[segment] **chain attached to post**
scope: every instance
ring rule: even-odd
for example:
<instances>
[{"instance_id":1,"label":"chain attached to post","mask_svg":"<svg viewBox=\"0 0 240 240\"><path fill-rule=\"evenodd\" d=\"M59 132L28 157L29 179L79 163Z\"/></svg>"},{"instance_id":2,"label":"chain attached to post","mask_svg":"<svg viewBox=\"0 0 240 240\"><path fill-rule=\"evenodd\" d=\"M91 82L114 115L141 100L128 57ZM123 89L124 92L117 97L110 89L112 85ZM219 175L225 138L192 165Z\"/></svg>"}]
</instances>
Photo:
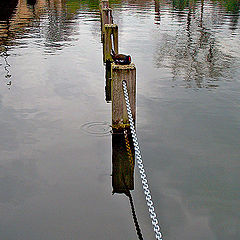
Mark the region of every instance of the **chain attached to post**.
<instances>
[{"instance_id":1,"label":"chain attached to post","mask_svg":"<svg viewBox=\"0 0 240 240\"><path fill-rule=\"evenodd\" d=\"M136 159L137 164L140 172L142 185L147 203L148 208L153 227L155 234L156 239L158 240L162 240L162 236L158 222L156 213L155 212L152 199L151 194L147 180L146 174L145 172L143 163L140 150L136 133L130 104L129 99L127 88L127 84L125 80L124 79L122 83L123 85L123 90L126 104L128 117L130 125L130 128L133 140L134 147Z\"/></svg>"}]
</instances>

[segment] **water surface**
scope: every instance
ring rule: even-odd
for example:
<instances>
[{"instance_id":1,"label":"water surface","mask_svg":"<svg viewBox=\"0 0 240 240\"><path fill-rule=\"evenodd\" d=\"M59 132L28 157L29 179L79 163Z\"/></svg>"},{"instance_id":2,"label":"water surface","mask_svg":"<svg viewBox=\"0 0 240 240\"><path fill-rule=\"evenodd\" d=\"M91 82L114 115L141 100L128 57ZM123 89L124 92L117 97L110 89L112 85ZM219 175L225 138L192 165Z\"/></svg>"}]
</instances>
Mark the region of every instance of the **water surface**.
<instances>
[{"instance_id":1,"label":"water surface","mask_svg":"<svg viewBox=\"0 0 240 240\"><path fill-rule=\"evenodd\" d=\"M1 2L0 9L0 114L0 179L0 237L5 240L46 239L137 239L128 199L124 194L112 194L111 178L112 140L108 125L111 121L111 105L105 101L105 71L102 59L102 50L98 1L11 0ZM165 239L207 239L212 240L231 239L236 240L240 238L239 191L239 143L240 117L239 108L240 42L239 1L134 1L109 1L113 11L114 22L119 25L119 44L121 52L130 54L137 67L137 131L156 210ZM133 195L137 215L144 239L155 239L141 189L140 178L136 173Z\"/></svg>"}]
</instances>

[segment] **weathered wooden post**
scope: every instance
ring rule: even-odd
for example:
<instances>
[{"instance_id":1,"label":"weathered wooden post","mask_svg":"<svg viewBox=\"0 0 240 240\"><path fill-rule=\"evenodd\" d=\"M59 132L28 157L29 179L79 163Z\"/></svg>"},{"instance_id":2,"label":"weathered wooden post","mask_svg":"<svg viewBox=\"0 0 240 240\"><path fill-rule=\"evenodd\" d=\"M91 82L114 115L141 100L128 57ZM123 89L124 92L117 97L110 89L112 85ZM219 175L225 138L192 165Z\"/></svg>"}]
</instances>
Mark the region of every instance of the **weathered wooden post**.
<instances>
[{"instance_id":1,"label":"weathered wooden post","mask_svg":"<svg viewBox=\"0 0 240 240\"><path fill-rule=\"evenodd\" d=\"M104 31L104 25L107 24L113 24L112 9L110 8L103 8L102 11L102 17L103 29Z\"/></svg>"},{"instance_id":2,"label":"weathered wooden post","mask_svg":"<svg viewBox=\"0 0 240 240\"><path fill-rule=\"evenodd\" d=\"M134 190L134 150L133 143L131 135L129 131L125 131L123 130L119 132L120 131L113 130L112 139L112 181L113 193L128 193L130 189L131 190Z\"/></svg>"},{"instance_id":3,"label":"weathered wooden post","mask_svg":"<svg viewBox=\"0 0 240 240\"><path fill-rule=\"evenodd\" d=\"M104 29L105 24L113 24L112 9L110 8L103 8L101 11L101 39L103 43L104 39L104 35L105 27Z\"/></svg>"},{"instance_id":4,"label":"weathered wooden post","mask_svg":"<svg viewBox=\"0 0 240 240\"><path fill-rule=\"evenodd\" d=\"M129 127L129 123L128 118L126 105L123 90L122 82L125 80L127 84L127 86L129 98L131 108L134 121L135 121L136 117L136 68L134 64L132 63L129 65L118 65L114 63L112 63L112 127L115 129L119 129Z\"/></svg>"},{"instance_id":5,"label":"weathered wooden post","mask_svg":"<svg viewBox=\"0 0 240 240\"><path fill-rule=\"evenodd\" d=\"M109 1L107 0L101 0L99 4L100 10L101 12L103 8L108 8L109 6Z\"/></svg>"},{"instance_id":6,"label":"weathered wooden post","mask_svg":"<svg viewBox=\"0 0 240 240\"><path fill-rule=\"evenodd\" d=\"M111 49L113 49L117 55L118 53L118 26L115 24L105 24L104 29L105 29L104 32L103 50L103 61L105 62L109 61L112 62L113 60L111 54ZM112 36L113 38L113 47L112 44Z\"/></svg>"}]
</instances>

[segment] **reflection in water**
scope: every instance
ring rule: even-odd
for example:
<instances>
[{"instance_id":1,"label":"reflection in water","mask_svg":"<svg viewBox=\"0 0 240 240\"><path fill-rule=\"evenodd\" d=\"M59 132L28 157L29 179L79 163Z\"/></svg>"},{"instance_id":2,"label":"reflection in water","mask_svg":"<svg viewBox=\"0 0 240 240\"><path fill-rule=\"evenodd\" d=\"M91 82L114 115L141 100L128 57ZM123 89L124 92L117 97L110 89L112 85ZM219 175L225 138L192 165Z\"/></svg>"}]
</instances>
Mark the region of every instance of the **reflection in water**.
<instances>
[{"instance_id":1,"label":"reflection in water","mask_svg":"<svg viewBox=\"0 0 240 240\"><path fill-rule=\"evenodd\" d=\"M134 154L133 145L131 137L131 133L126 132L130 130L119 131L115 129L113 129L112 140L112 179L113 193L126 193L130 190L134 190Z\"/></svg>"},{"instance_id":2,"label":"reflection in water","mask_svg":"<svg viewBox=\"0 0 240 240\"><path fill-rule=\"evenodd\" d=\"M129 199L130 204L132 213L133 219L135 226L138 238L140 239L138 240L143 240L143 236L138 222L137 216L135 210L133 199L130 191L128 191L125 193L126 195Z\"/></svg>"},{"instance_id":3,"label":"reflection in water","mask_svg":"<svg viewBox=\"0 0 240 240\"><path fill-rule=\"evenodd\" d=\"M111 94L112 96L111 90L112 92L111 87L111 63L107 61L106 63L105 70L105 98L107 103L111 102L112 99Z\"/></svg>"},{"instance_id":4,"label":"reflection in water","mask_svg":"<svg viewBox=\"0 0 240 240\"><path fill-rule=\"evenodd\" d=\"M5 47L4 51L1 54L0 52L0 56L4 59L3 65L2 63L0 66L2 65L5 71L5 78L7 81L6 85L7 84L10 87L12 83L13 82L9 79L11 78L10 69L11 65L9 63L7 58L9 57L8 51L8 47Z\"/></svg>"},{"instance_id":5,"label":"reflection in water","mask_svg":"<svg viewBox=\"0 0 240 240\"><path fill-rule=\"evenodd\" d=\"M131 194L131 190L134 190L134 167L135 159L134 154L135 156L134 150L132 136L130 132L130 129L120 130L113 129L112 140L112 181L113 193L125 194L129 199L132 215L136 230L138 238L141 240L143 240L143 238L140 227L138 221L134 205L133 199Z\"/></svg>"},{"instance_id":6,"label":"reflection in water","mask_svg":"<svg viewBox=\"0 0 240 240\"><path fill-rule=\"evenodd\" d=\"M0 45L10 45L21 44L25 44L19 39L22 39L23 34L30 32L36 39L35 44L39 44L39 37L45 37L40 44L44 44L46 47L46 52L50 53L56 50L60 50L66 43L66 42L71 40L70 36L72 35L73 27L72 23L74 15L68 13L65 2L63 1L49 0L51 1L43 0L21 0L17 1L14 1L15 5L13 3L6 7L6 5L1 5L0 12L6 12L7 14L1 15L0 30ZM36 31L36 27L40 28L39 24L40 19L44 21L43 29L39 28L39 31Z\"/></svg>"},{"instance_id":7,"label":"reflection in water","mask_svg":"<svg viewBox=\"0 0 240 240\"><path fill-rule=\"evenodd\" d=\"M109 119L109 105L106 106L103 95L103 84L98 66L101 61L100 45L96 39L92 40L92 34L99 32L96 14L97 1L83 0L41 0L31 1L27 0L9 1L8 8L4 5L5 1L1 0L0 45L2 78L11 85L12 74L19 82L11 92L1 89L0 152L0 195L1 209L4 213L0 223L0 230L2 239L15 239L20 236L25 239L77 239L83 234L83 239L108 239L134 239L135 235L131 218L127 215L128 203L124 197L128 198L139 239L143 239L136 217L136 212L144 227L151 229L147 214L143 213L144 196L140 195L135 198L136 210L130 193L134 186L131 165L133 154L126 146L127 141L131 146L131 140L125 135L113 135L113 153L119 157L112 160L114 165L113 179L113 190L120 193L116 201L111 196L110 178L101 177L100 181L98 175L110 176L110 138L95 138L111 134L109 124L103 124L99 119ZM114 15L117 24L121 21L121 42L124 48L134 48L139 73L139 132L144 142L146 161L153 190L153 196L161 213L166 239L173 239L177 236L184 239L239 239L239 177L238 161L239 155L238 140L239 124L238 101L239 51L235 51L239 41L239 5L232 1L180 1L165 1L158 1L144 0L114 1L116 8ZM193 91L180 88L171 88L169 81L172 77L185 86L197 88L219 88L214 91ZM106 99L111 99L110 80L106 70ZM85 130L90 136L78 132L80 124L88 121ZM227 79L231 74L235 74L226 88L220 84L223 79ZM163 67L161 83L156 78L160 71L152 66L152 60L156 67ZM72 42L76 29L78 33L78 41ZM41 192L45 182L52 186ZM142 80L144 74L148 76L149 83ZM63 98L64 94L68 94L72 98ZM61 94L56 94L56 84ZM94 123L88 123L89 119L95 119ZM157 48L152 59L152 54L157 44ZM161 84L168 86L163 91ZM138 195L138 186L133 193ZM178 101L180 97L184 97L185 101ZM54 56L45 56L49 52ZM105 232L111 232L106 238ZM74 48L63 48L70 45ZM58 50L62 50L59 57Z\"/></svg>"},{"instance_id":8,"label":"reflection in water","mask_svg":"<svg viewBox=\"0 0 240 240\"><path fill-rule=\"evenodd\" d=\"M19 0L1 0L0 3L0 21L9 21L9 20L13 14L17 5L18 1Z\"/></svg>"},{"instance_id":9,"label":"reflection in water","mask_svg":"<svg viewBox=\"0 0 240 240\"><path fill-rule=\"evenodd\" d=\"M37 0L27 0L27 4L30 5L34 6L35 5Z\"/></svg>"},{"instance_id":10,"label":"reflection in water","mask_svg":"<svg viewBox=\"0 0 240 240\"><path fill-rule=\"evenodd\" d=\"M228 70L234 62L233 58L222 51L215 39L215 34L211 29L213 28L210 17L212 15L208 12L217 10L209 8L209 5L204 6L204 0L202 0L199 5L186 1L173 1L174 6L177 10L177 15L182 17L180 22L182 26L176 33L176 37L168 35L163 37L163 42L161 42L155 57L156 66L161 67L163 66L172 68L173 80L175 82L181 79L185 82L186 87L203 88L216 88L220 84L216 83L223 77L230 77L225 74L229 74ZM205 9L208 13L205 17L204 13ZM186 22L186 27L184 30L184 22ZM189 11L185 11L187 7Z\"/></svg>"},{"instance_id":11,"label":"reflection in water","mask_svg":"<svg viewBox=\"0 0 240 240\"><path fill-rule=\"evenodd\" d=\"M85 133L96 136L101 137L106 136L110 136L111 134L111 127L109 123L105 122L89 122L82 125L81 128Z\"/></svg>"},{"instance_id":12,"label":"reflection in water","mask_svg":"<svg viewBox=\"0 0 240 240\"><path fill-rule=\"evenodd\" d=\"M162 1L160 0L155 0L155 24L160 24L161 19L160 10L160 5L159 1Z\"/></svg>"}]
</instances>

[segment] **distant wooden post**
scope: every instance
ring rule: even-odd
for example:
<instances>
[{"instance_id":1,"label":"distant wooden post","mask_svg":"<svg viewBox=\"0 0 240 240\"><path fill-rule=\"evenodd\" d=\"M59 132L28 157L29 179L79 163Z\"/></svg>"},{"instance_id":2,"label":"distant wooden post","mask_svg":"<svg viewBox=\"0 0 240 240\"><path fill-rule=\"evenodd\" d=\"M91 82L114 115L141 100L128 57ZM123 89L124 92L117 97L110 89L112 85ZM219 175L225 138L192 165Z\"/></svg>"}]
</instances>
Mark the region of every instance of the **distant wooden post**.
<instances>
[{"instance_id":1,"label":"distant wooden post","mask_svg":"<svg viewBox=\"0 0 240 240\"><path fill-rule=\"evenodd\" d=\"M135 162L133 142L131 136L130 131L126 131L126 133L124 133L122 129L122 131L116 131L114 128L112 136L112 181L113 193L128 193L130 189L131 190L134 190L134 162Z\"/></svg>"},{"instance_id":2,"label":"distant wooden post","mask_svg":"<svg viewBox=\"0 0 240 240\"><path fill-rule=\"evenodd\" d=\"M108 8L103 8L101 11L101 38L102 42L104 41L105 25L106 24L113 24L112 9Z\"/></svg>"},{"instance_id":3,"label":"distant wooden post","mask_svg":"<svg viewBox=\"0 0 240 240\"><path fill-rule=\"evenodd\" d=\"M113 24L112 9L110 8L103 8L102 11L102 18L103 28L105 24Z\"/></svg>"},{"instance_id":4,"label":"distant wooden post","mask_svg":"<svg viewBox=\"0 0 240 240\"><path fill-rule=\"evenodd\" d=\"M111 63L113 60L111 54L111 49L113 49L117 55L118 53L118 26L115 24L105 24L104 29L105 29L104 32L103 50L103 58L104 62L110 61ZM112 36L113 38L113 47L112 44Z\"/></svg>"},{"instance_id":5,"label":"distant wooden post","mask_svg":"<svg viewBox=\"0 0 240 240\"><path fill-rule=\"evenodd\" d=\"M100 9L100 11L104 8L109 8L109 1L107 0L101 0L99 5Z\"/></svg>"},{"instance_id":6,"label":"distant wooden post","mask_svg":"<svg viewBox=\"0 0 240 240\"><path fill-rule=\"evenodd\" d=\"M131 105L132 113L134 121L135 121L136 117L136 68L134 64L132 63L129 65L119 65L112 63L112 127L116 129L120 129L122 128L129 127L129 124L127 112L125 100L123 91L122 82L124 79L127 83L127 86L130 104Z\"/></svg>"}]
</instances>

